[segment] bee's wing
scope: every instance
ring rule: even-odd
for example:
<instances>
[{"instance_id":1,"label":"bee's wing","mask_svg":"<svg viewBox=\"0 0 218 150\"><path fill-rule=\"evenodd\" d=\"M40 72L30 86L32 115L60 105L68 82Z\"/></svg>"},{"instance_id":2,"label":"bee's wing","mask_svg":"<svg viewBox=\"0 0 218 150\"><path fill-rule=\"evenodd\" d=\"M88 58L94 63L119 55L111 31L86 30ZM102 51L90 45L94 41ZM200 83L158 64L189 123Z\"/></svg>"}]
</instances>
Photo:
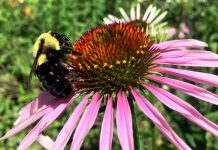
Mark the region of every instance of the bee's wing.
<instances>
[{"instance_id":1,"label":"bee's wing","mask_svg":"<svg viewBox=\"0 0 218 150\"><path fill-rule=\"evenodd\" d=\"M38 60L39 56L40 55L37 55L34 60L31 70L29 76L28 84L30 84L30 82L32 78L33 73L35 73Z\"/></svg>"},{"instance_id":2,"label":"bee's wing","mask_svg":"<svg viewBox=\"0 0 218 150\"><path fill-rule=\"evenodd\" d=\"M42 53L43 43L44 45L44 41L43 38L40 42L40 45L37 53L34 59L34 61L29 75L28 84L28 88L29 90L31 80L32 78L33 73L35 73L37 65L38 59L41 53Z\"/></svg>"}]
</instances>

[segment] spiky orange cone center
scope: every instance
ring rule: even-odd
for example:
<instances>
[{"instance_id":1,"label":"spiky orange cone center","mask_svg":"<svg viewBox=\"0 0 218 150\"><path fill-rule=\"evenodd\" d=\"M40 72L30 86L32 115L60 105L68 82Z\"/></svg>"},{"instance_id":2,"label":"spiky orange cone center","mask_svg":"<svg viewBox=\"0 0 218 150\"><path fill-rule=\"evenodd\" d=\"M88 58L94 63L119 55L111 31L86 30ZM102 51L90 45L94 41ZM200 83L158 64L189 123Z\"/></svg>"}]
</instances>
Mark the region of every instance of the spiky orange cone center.
<instances>
[{"instance_id":1,"label":"spiky orange cone center","mask_svg":"<svg viewBox=\"0 0 218 150\"><path fill-rule=\"evenodd\" d=\"M72 74L71 78L76 88L88 90L92 90L96 91L101 90L105 92L110 92L118 90L122 88L126 88L130 85L134 86L138 84L140 80L143 80L149 69L154 66L153 61L158 54L158 52L150 47L154 44L154 40L149 40L149 35L148 35L138 27L130 24L125 24L115 23L108 25L98 27L90 31L85 34L77 41L73 47L73 50L81 53L84 55L81 57L71 57L72 67Z\"/></svg>"}]
</instances>

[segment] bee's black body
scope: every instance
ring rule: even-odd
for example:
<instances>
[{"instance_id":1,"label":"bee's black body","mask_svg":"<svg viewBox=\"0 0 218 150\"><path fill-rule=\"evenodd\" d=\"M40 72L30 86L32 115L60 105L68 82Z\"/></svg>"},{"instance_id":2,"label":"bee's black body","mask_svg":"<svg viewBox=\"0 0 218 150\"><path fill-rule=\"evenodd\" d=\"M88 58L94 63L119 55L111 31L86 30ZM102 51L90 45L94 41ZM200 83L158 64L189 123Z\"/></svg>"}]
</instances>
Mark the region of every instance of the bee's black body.
<instances>
[{"instance_id":1,"label":"bee's black body","mask_svg":"<svg viewBox=\"0 0 218 150\"><path fill-rule=\"evenodd\" d=\"M47 58L48 60L44 63L41 65L37 67L35 72L37 76L41 82L44 88L49 91L52 95L60 97L68 97L74 92L72 87L68 80L67 81L66 77L69 73L68 69L63 66L64 65L59 64L59 62L58 60L64 56L60 56L63 55L57 51L51 51L50 54L55 53L54 55ZM49 56L48 54L47 56ZM56 57L53 57L54 56Z\"/></svg>"},{"instance_id":2,"label":"bee's black body","mask_svg":"<svg viewBox=\"0 0 218 150\"><path fill-rule=\"evenodd\" d=\"M41 82L44 88L49 91L52 95L59 97L64 98L68 97L74 93L73 87L72 86L68 80L67 77L69 75L69 71L64 64L66 61L66 54L71 54L80 56L81 54L72 50L72 45L70 40L64 35L59 34L55 32L49 32L41 35L36 42L34 46L35 58L30 75L31 78L32 72L34 72L35 73Z\"/></svg>"}]
</instances>

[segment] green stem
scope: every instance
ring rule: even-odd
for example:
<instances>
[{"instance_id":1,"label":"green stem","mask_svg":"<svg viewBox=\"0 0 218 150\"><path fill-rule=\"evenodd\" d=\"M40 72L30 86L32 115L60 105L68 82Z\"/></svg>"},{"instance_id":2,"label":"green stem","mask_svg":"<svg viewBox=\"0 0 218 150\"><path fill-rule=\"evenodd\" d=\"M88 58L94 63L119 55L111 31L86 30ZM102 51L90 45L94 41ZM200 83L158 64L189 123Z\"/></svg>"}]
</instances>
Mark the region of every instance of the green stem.
<instances>
[{"instance_id":1,"label":"green stem","mask_svg":"<svg viewBox=\"0 0 218 150\"><path fill-rule=\"evenodd\" d=\"M136 150L140 150L139 136L137 122L136 118L136 114L133 101L133 98L130 96L129 102L132 116L133 130L134 144L134 149Z\"/></svg>"},{"instance_id":2,"label":"green stem","mask_svg":"<svg viewBox=\"0 0 218 150\"><path fill-rule=\"evenodd\" d=\"M151 132L152 140L151 138L152 142L151 140L152 146L152 150L156 150L155 139L156 141L155 136L155 127L152 123L151 127L152 129L151 128Z\"/></svg>"}]
</instances>

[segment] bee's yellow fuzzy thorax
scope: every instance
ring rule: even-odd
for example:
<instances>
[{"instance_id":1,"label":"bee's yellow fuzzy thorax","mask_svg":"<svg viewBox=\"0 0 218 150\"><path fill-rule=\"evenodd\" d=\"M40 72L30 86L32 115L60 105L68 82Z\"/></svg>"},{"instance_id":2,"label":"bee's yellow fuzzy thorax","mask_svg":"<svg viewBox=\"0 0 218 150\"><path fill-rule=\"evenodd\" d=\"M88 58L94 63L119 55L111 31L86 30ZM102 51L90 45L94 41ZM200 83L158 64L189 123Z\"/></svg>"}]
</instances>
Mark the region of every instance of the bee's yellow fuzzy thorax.
<instances>
[{"instance_id":1,"label":"bee's yellow fuzzy thorax","mask_svg":"<svg viewBox=\"0 0 218 150\"><path fill-rule=\"evenodd\" d=\"M50 32L46 33L44 33L40 35L34 45L33 50L33 54L34 58L36 56L40 46L41 40L44 39L43 50L46 50L44 49L49 48L55 50L60 50L60 44L58 40L50 34Z\"/></svg>"}]
</instances>

